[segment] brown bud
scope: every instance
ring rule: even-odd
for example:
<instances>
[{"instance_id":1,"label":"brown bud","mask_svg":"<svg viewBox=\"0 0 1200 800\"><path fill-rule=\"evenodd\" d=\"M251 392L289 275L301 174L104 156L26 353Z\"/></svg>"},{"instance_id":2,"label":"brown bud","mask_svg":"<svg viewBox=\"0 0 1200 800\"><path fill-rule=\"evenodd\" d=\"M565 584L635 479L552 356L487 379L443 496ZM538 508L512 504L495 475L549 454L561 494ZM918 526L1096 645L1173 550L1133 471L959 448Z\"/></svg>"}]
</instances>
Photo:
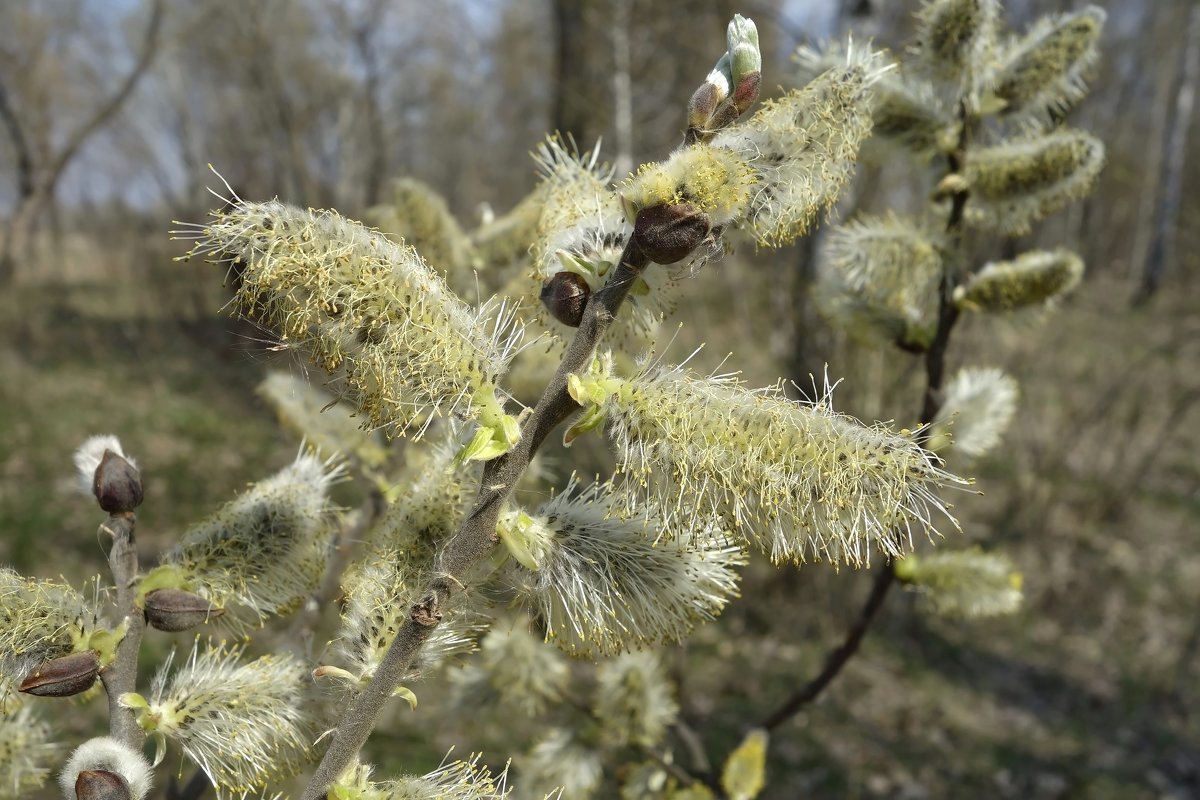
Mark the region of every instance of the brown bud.
<instances>
[{"instance_id":1,"label":"brown bud","mask_svg":"<svg viewBox=\"0 0 1200 800\"><path fill-rule=\"evenodd\" d=\"M564 270L557 273L544 282L540 294L540 298L553 317L563 324L574 328L579 326L590 294L590 288L585 279L576 273Z\"/></svg>"},{"instance_id":2,"label":"brown bud","mask_svg":"<svg viewBox=\"0 0 1200 800\"><path fill-rule=\"evenodd\" d=\"M94 475L93 492L103 510L111 514L117 514L131 512L141 504L143 499L143 491L139 472L129 461L111 450L106 449Z\"/></svg>"},{"instance_id":3,"label":"brown bud","mask_svg":"<svg viewBox=\"0 0 1200 800\"><path fill-rule=\"evenodd\" d=\"M652 262L665 265L680 261L692 252L710 232L711 224L708 215L688 203L659 205L645 208L638 212L635 222L634 235L637 244Z\"/></svg>"},{"instance_id":4,"label":"brown bud","mask_svg":"<svg viewBox=\"0 0 1200 800\"><path fill-rule=\"evenodd\" d=\"M176 589L164 588L147 593L144 603L144 612L147 623L157 630L168 632L179 632L189 630L223 614L225 609L215 606L207 600L192 593Z\"/></svg>"},{"instance_id":5,"label":"brown bud","mask_svg":"<svg viewBox=\"0 0 1200 800\"><path fill-rule=\"evenodd\" d=\"M86 651L52 659L35 668L25 676L19 687L19 691L36 696L55 697L64 697L71 696L84 692L94 684L100 668L99 656L94 651Z\"/></svg>"},{"instance_id":6,"label":"brown bud","mask_svg":"<svg viewBox=\"0 0 1200 800\"><path fill-rule=\"evenodd\" d=\"M744 113L755 101L758 97L760 88L761 76L760 72L751 72L741 78L734 90L732 98L732 103L737 110L738 114Z\"/></svg>"},{"instance_id":7,"label":"brown bud","mask_svg":"<svg viewBox=\"0 0 1200 800\"><path fill-rule=\"evenodd\" d=\"M78 775L75 782L75 790L78 800L131 800L132 795L127 781L119 774L106 770L82 770Z\"/></svg>"}]
</instances>

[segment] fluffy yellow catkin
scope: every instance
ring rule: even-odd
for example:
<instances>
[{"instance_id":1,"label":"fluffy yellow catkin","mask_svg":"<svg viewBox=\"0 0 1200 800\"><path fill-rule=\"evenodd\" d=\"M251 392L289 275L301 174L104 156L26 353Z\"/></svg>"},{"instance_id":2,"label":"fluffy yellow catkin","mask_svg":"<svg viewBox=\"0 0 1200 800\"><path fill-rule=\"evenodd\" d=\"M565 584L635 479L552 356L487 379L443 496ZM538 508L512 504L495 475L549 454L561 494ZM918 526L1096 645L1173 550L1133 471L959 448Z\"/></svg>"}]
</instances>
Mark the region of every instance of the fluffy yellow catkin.
<instances>
[{"instance_id":1,"label":"fluffy yellow catkin","mask_svg":"<svg viewBox=\"0 0 1200 800\"><path fill-rule=\"evenodd\" d=\"M883 74L878 56L868 51L849 54L845 63L825 71L806 86L765 105L748 120L720 131L708 144L682 148L664 162L645 166L621 188L622 198L630 219L642 208L668 203L688 202L708 214L714 226L746 229L758 244L771 247L786 244L810 230L820 210L831 206L852 174L860 144L871 130L870 86Z\"/></svg>"},{"instance_id":2,"label":"fluffy yellow catkin","mask_svg":"<svg viewBox=\"0 0 1200 800\"><path fill-rule=\"evenodd\" d=\"M407 244L417 250L430 266L444 274L451 287L459 294L468 295L477 289L476 265L469 241L443 199L434 189L424 182L410 178L400 178L391 183L386 202L369 208L364 216L366 223L400 244Z\"/></svg>"},{"instance_id":3,"label":"fluffy yellow catkin","mask_svg":"<svg viewBox=\"0 0 1200 800\"><path fill-rule=\"evenodd\" d=\"M234 303L244 314L258 319L277 332L284 343L305 349L318 364L335 375L334 383L354 401L370 426L383 429L389 436L403 435L416 423L420 434L433 416L450 414L474 420L490 430L501 452L520 437L516 420L505 414L497 385L519 338L502 311L472 309L448 288L443 278L412 249L331 211L302 210L276 201L260 203L238 201L216 213L199 234L191 255L215 256L242 271Z\"/></svg>"},{"instance_id":4,"label":"fluffy yellow catkin","mask_svg":"<svg viewBox=\"0 0 1200 800\"><path fill-rule=\"evenodd\" d=\"M932 81L897 63L891 63L879 70L880 74L870 87L870 101L872 116L872 134L864 144L864 148L878 147L880 142L890 142L901 146L916 154L927 157L951 151L956 146L958 125L952 112ZM802 45L793 56L800 80L809 82L831 67L836 67L846 62L845 46L838 42L828 42L817 47Z\"/></svg>"},{"instance_id":5,"label":"fluffy yellow catkin","mask_svg":"<svg viewBox=\"0 0 1200 800\"><path fill-rule=\"evenodd\" d=\"M9 568L0 568L0 682L20 683L31 669L51 659L94 648L104 631L95 608L70 585L53 581L26 578Z\"/></svg>"},{"instance_id":6,"label":"fluffy yellow catkin","mask_svg":"<svg viewBox=\"0 0 1200 800\"><path fill-rule=\"evenodd\" d=\"M586 153L576 153L555 136L542 144L536 155L545 188L544 203L537 236L532 249L533 267L526 292L533 292L540 323L560 337L567 333L566 327L554 320L535 297L545 281L564 269L582 277L593 292L600 289L617 263L633 226L626 220L619 196L609 188L611 170L599 162L598 147ZM628 347L635 347L652 335L662 317L674 309L675 296L672 290L676 275L685 267L695 268L710 253L702 248L692 259L669 269L647 269L636 279L629 296L630 312L620 315L609 334Z\"/></svg>"},{"instance_id":7,"label":"fluffy yellow catkin","mask_svg":"<svg viewBox=\"0 0 1200 800\"><path fill-rule=\"evenodd\" d=\"M518 538L526 544L523 565L512 569L519 590L544 624L547 639L569 654L583 657L607 655L685 638L698 624L715 618L737 591L736 567L746 563L740 549L726 542L721 532L699 522L685 531L672 528L668 516L651 503L642 503L636 511L626 510L636 504L624 488L595 483L580 491L574 483L531 515L515 511L502 514L498 531L507 544Z\"/></svg>"},{"instance_id":8,"label":"fluffy yellow catkin","mask_svg":"<svg viewBox=\"0 0 1200 800\"><path fill-rule=\"evenodd\" d=\"M157 588L168 586L192 591L233 612L220 618L238 627L259 624L269 615L293 612L314 590L324 572L329 557L335 514L328 496L329 487L343 475L341 467L308 454L300 454L294 462L276 474L256 484L208 518L189 529L180 542L163 556L162 564L146 578Z\"/></svg>"},{"instance_id":9,"label":"fluffy yellow catkin","mask_svg":"<svg viewBox=\"0 0 1200 800\"><path fill-rule=\"evenodd\" d=\"M495 776L488 766L480 763L482 756L474 753L468 760L445 761L436 769L424 775L407 775L391 780L376 782L370 780L373 770L370 765L354 764L330 787L328 797L332 800L503 800L510 796L511 790L507 786L507 767Z\"/></svg>"},{"instance_id":10,"label":"fluffy yellow catkin","mask_svg":"<svg viewBox=\"0 0 1200 800\"><path fill-rule=\"evenodd\" d=\"M342 581L346 595L340 632L335 648L338 660L347 664L350 670L325 667L323 674L342 679L352 691L357 691L371 679L409 614L413 604L419 600L425 589L428 575L420 566L396 551L370 551L346 573ZM486 627L484 617L464 607L461 601L442 608L443 619L426 641L409 669L408 678L420 677L452 657L475 651L477 637Z\"/></svg>"},{"instance_id":11,"label":"fluffy yellow catkin","mask_svg":"<svg viewBox=\"0 0 1200 800\"><path fill-rule=\"evenodd\" d=\"M1101 141L1088 133L1064 128L1049 134L1008 142L992 147L973 149L968 154L965 174L971 194L964 218L971 226L1009 235L1019 235L1029 232L1033 223L1059 210L1089 192L1104 163L1106 149Z\"/></svg>"},{"instance_id":12,"label":"fluffy yellow catkin","mask_svg":"<svg viewBox=\"0 0 1200 800\"><path fill-rule=\"evenodd\" d=\"M160 734L178 743L185 755L203 770L221 798L243 796L296 773L307 760L316 725L303 695L303 687L311 682L306 665L291 655L270 654L249 662L241 662L242 649L208 645L203 647L197 641L186 663L172 674L170 659L163 665L153 681L149 700L133 692L122 696L121 703L135 711L140 725L147 733Z\"/></svg>"},{"instance_id":13,"label":"fluffy yellow catkin","mask_svg":"<svg viewBox=\"0 0 1200 800\"><path fill-rule=\"evenodd\" d=\"M517 759L517 777L524 796L532 798L570 798L574 800L590 800L603 781L604 763L600 753L570 730L552 727L525 756Z\"/></svg>"},{"instance_id":14,"label":"fluffy yellow catkin","mask_svg":"<svg viewBox=\"0 0 1200 800\"><path fill-rule=\"evenodd\" d=\"M912 550L914 532L936 534L934 514L949 514L936 492L941 486L967 483L940 469L938 458L920 447L909 431L894 432L881 425L869 427L831 409L829 393L817 403L797 403L785 397L780 387L749 391L732 376L696 377L678 369L655 367L631 379L573 376L570 387L577 402L595 406L607 417L609 434L618 449L619 469L632 481L646 485L648 495L670 515L672 531L702 530L710 526L729 529L760 548L776 562L828 561L835 564L868 565L874 549L893 557Z\"/></svg>"}]
</instances>

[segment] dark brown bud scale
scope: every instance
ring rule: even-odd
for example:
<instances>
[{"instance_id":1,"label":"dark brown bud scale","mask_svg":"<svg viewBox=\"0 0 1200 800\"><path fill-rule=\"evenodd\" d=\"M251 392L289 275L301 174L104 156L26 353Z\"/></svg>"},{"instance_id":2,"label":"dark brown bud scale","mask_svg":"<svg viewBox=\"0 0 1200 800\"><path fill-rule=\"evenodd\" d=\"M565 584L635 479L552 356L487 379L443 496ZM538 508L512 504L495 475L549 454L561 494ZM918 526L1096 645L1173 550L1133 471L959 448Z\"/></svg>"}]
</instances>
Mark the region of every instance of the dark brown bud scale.
<instances>
[{"instance_id":1,"label":"dark brown bud scale","mask_svg":"<svg viewBox=\"0 0 1200 800\"><path fill-rule=\"evenodd\" d=\"M144 603L144 612L147 623L155 629L166 632L180 632L190 630L223 614L224 609L195 594L177 589L164 588L147 593Z\"/></svg>"},{"instance_id":2,"label":"dark brown bud scale","mask_svg":"<svg viewBox=\"0 0 1200 800\"><path fill-rule=\"evenodd\" d=\"M711 224L708 215L687 202L654 206L642 209L637 215L633 234L637 244L652 262L664 265L673 264L685 258L709 235Z\"/></svg>"},{"instance_id":3,"label":"dark brown bud scale","mask_svg":"<svg viewBox=\"0 0 1200 800\"><path fill-rule=\"evenodd\" d=\"M120 775L108 770L97 769L95 770L83 770L78 774L75 784L75 792L78 800L131 800L132 794L126 780Z\"/></svg>"},{"instance_id":4,"label":"dark brown bud scale","mask_svg":"<svg viewBox=\"0 0 1200 800\"><path fill-rule=\"evenodd\" d=\"M21 692L36 696L49 697L66 697L79 694L91 688L98 676L100 665L99 655L92 651L86 651L52 659L35 668L25 676L18 688Z\"/></svg>"},{"instance_id":5,"label":"dark brown bud scale","mask_svg":"<svg viewBox=\"0 0 1200 800\"><path fill-rule=\"evenodd\" d=\"M564 270L559 272L544 282L540 294L540 299L554 318L563 324L576 329L580 324L591 290L585 279L576 273Z\"/></svg>"},{"instance_id":6,"label":"dark brown bud scale","mask_svg":"<svg viewBox=\"0 0 1200 800\"><path fill-rule=\"evenodd\" d=\"M94 475L93 492L101 508L110 514L130 513L143 502L143 491L139 472L129 461L111 450L106 449Z\"/></svg>"}]
</instances>

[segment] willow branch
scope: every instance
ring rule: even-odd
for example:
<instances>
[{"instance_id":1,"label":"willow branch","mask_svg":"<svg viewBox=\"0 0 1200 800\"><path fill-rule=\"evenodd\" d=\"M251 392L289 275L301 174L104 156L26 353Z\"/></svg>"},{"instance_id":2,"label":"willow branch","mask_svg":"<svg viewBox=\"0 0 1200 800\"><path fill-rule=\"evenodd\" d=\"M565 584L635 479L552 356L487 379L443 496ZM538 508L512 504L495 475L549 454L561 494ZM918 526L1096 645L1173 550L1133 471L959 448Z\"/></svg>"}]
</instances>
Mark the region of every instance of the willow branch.
<instances>
[{"instance_id":1,"label":"willow branch","mask_svg":"<svg viewBox=\"0 0 1200 800\"><path fill-rule=\"evenodd\" d=\"M473 508L439 556L438 569L421 600L411 607L409 615L368 685L350 702L332 733L333 739L300 800L321 800L329 786L351 762L368 738L379 714L419 650L441 619L443 605L463 584L473 566L490 554L497 542L496 525L502 505L548 435L580 408L567 392L567 375L584 371L592 359L596 346L611 324L634 281L649 262L631 236L624 249L619 264L603 288L590 296L579 328L558 369L534 409L523 423L521 439L511 450L485 464L480 491Z\"/></svg>"},{"instance_id":2,"label":"willow branch","mask_svg":"<svg viewBox=\"0 0 1200 800\"><path fill-rule=\"evenodd\" d=\"M112 536L113 544L107 557L116 589L118 611L124 618L126 633L116 649L115 661L102 671L100 676L108 696L110 736L140 751L144 736L132 711L119 705L121 695L136 690L137 664L141 641L145 626L144 615L135 607L136 583L139 567L134 534L136 520L133 513L113 514L100 528L101 533Z\"/></svg>"}]
</instances>

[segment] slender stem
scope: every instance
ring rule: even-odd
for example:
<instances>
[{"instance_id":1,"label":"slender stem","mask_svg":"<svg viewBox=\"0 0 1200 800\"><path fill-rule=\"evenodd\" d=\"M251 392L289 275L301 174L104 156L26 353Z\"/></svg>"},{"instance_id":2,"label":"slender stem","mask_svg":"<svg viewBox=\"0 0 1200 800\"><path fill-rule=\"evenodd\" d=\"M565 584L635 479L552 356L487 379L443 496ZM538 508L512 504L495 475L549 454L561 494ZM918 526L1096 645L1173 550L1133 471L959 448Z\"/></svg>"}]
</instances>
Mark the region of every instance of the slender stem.
<instances>
[{"instance_id":1,"label":"slender stem","mask_svg":"<svg viewBox=\"0 0 1200 800\"><path fill-rule=\"evenodd\" d=\"M455 535L449 539L439 557L437 575L430 583L422 599L412 606L408 617L376 671L373 680L349 703L332 734L330 745L302 796L302 800L320 800L329 785L344 771L369 737L379 713L422 645L442 618L441 607L456 589L460 588L472 567L489 554L497 543L496 524L502 506L548 434L580 408L567 392L567 375L582 372L588 365L598 343L611 324L632 285L649 261L631 237L626 245L619 264L603 287L590 297L579 328L556 373L522 427L522 438L509 452L485 464L478 499Z\"/></svg>"},{"instance_id":2,"label":"slender stem","mask_svg":"<svg viewBox=\"0 0 1200 800\"><path fill-rule=\"evenodd\" d=\"M970 193L965 189L954 193L946 228L949 239L949 263L943 273L939 289L938 323L934 338L926 354L926 385L920 417L922 426L932 422L941 406L941 394L944 383L946 355L951 333L961 315L951 296L962 270L962 231L965 207ZM763 719L761 727L772 730L791 718L820 695L833 681L856 652L883 604L891 587L896 583L893 563L889 560L877 573L866 602L840 644L827 655L821 672L794 692L773 712ZM957 146L948 156L947 165L949 174L960 174L965 164L966 153L976 121L963 102L960 106L960 131Z\"/></svg>"},{"instance_id":3,"label":"slender stem","mask_svg":"<svg viewBox=\"0 0 1200 800\"><path fill-rule=\"evenodd\" d=\"M135 691L140 644L145 626L144 615L135 607L136 585L139 565L134 534L136 521L133 513L112 515L100 528L101 532L112 536L113 542L108 559L117 594L117 607L127 626L125 635L117 647L115 660L100 673L108 697L110 720L110 736L139 750L145 735L137 723L133 711L119 706L119 700L122 694Z\"/></svg>"},{"instance_id":4,"label":"slender stem","mask_svg":"<svg viewBox=\"0 0 1200 800\"><path fill-rule=\"evenodd\" d=\"M760 722L760 727L770 731L790 719L806 705L814 700L836 677L848 661L856 652L872 622L881 608L891 586L895 581L895 573L889 560L877 573L867 600L854 623L841 644L827 655L825 663L820 673L788 698L783 704Z\"/></svg>"}]
</instances>

